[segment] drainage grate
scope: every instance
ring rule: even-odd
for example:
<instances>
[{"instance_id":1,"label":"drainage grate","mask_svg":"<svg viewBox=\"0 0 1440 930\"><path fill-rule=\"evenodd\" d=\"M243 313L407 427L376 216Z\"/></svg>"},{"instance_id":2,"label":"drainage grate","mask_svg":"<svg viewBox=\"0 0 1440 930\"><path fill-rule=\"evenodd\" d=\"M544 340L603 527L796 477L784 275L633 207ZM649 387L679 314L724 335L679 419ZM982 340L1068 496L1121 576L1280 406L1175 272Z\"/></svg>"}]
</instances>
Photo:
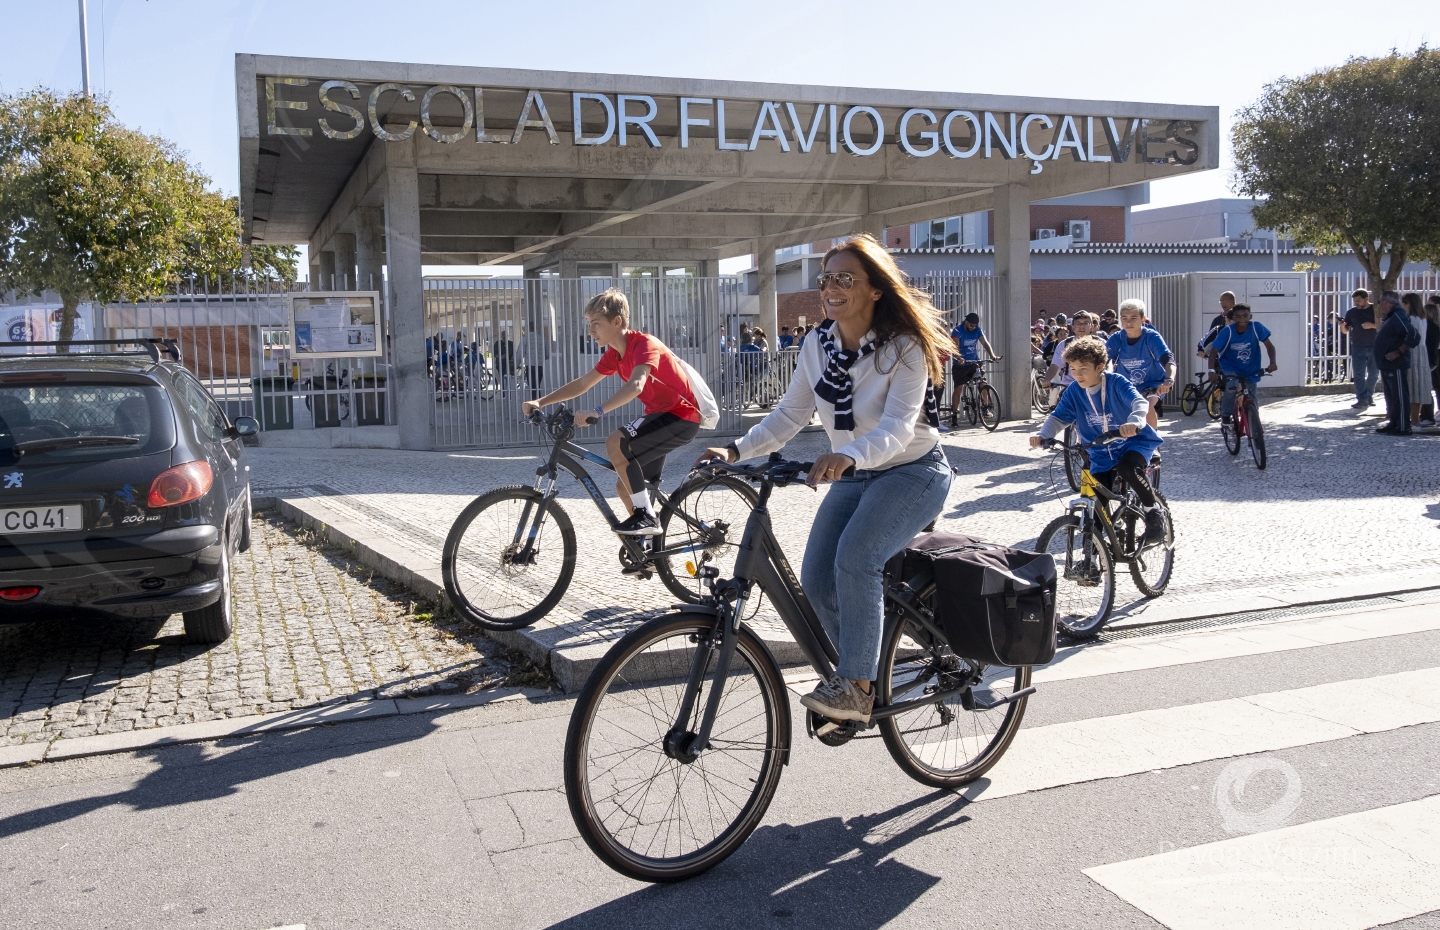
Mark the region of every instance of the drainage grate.
<instances>
[{"instance_id":1,"label":"drainage grate","mask_svg":"<svg viewBox=\"0 0 1440 930\"><path fill-rule=\"evenodd\" d=\"M1382 596L1261 610L1220 616L1163 622L1141 626L1103 631L1096 639L1087 642L1101 643L1219 628L1259 624L1320 615L1369 607L1385 607L1411 601L1419 601L1435 597L1440 588L1434 587Z\"/></svg>"}]
</instances>

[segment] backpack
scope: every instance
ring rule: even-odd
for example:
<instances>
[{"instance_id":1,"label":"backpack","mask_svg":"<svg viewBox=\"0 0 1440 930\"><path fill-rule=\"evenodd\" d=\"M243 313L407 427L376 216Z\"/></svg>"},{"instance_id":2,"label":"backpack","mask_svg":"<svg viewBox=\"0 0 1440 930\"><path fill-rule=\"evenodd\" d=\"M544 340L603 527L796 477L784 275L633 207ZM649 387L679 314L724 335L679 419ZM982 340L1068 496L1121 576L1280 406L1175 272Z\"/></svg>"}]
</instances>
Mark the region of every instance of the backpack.
<instances>
[{"instance_id":1,"label":"backpack","mask_svg":"<svg viewBox=\"0 0 1440 930\"><path fill-rule=\"evenodd\" d=\"M989 665L1013 667L1043 665L1053 659L1057 649L1055 613L1056 567L1052 556L998 545L958 534L930 533L916 537L886 565L887 583L893 584L921 577L921 583L932 578L936 585L936 617L954 654Z\"/></svg>"},{"instance_id":2,"label":"backpack","mask_svg":"<svg viewBox=\"0 0 1440 930\"><path fill-rule=\"evenodd\" d=\"M713 430L718 426L720 417L719 407L705 380L696 369L678 355L671 353L675 361L688 380L701 420L700 429Z\"/></svg>"}]
</instances>

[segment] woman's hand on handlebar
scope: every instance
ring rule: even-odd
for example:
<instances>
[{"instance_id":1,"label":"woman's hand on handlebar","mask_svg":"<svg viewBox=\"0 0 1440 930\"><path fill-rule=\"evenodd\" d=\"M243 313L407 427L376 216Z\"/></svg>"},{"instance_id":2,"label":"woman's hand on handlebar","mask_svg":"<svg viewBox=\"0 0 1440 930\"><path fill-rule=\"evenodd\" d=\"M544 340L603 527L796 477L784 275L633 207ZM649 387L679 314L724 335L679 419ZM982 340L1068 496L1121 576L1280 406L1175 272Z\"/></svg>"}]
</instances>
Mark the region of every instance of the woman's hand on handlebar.
<instances>
[{"instance_id":1,"label":"woman's hand on handlebar","mask_svg":"<svg viewBox=\"0 0 1440 930\"><path fill-rule=\"evenodd\" d=\"M850 456L832 452L819 456L815 461L806 479L806 484L814 489L819 483L837 480L842 477L847 470L856 467L856 462Z\"/></svg>"},{"instance_id":2,"label":"woman's hand on handlebar","mask_svg":"<svg viewBox=\"0 0 1440 930\"><path fill-rule=\"evenodd\" d=\"M540 404L532 400L522 401L521 407L522 409L522 416L528 418L536 411L540 409Z\"/></svg>"},{"instance_id":3,"label":"woman's hand on handlebar","mask_svg":"<svg viewBox=\"0 0 1440 930\"><path fill-rule=\"evenodd\" d=\"M717 460L728 463L732 463L738 460L738 457L731 457L734 453L729 449L725 447L710 447L705 450L696 460L692 467L699 467L708 462Z\"/></svg>"}]
</instances>

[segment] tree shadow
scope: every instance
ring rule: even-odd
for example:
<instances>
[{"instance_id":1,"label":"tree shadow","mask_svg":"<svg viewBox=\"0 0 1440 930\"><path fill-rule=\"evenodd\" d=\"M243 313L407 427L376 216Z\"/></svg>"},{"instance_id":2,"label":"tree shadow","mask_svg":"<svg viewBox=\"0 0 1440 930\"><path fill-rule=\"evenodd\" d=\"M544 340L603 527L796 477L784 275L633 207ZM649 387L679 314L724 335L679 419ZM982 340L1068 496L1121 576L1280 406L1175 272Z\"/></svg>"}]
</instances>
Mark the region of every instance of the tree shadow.
<instances>
[{"instance_id":1,"label":"tree shadow","mask_svg":"<svg viewBox=\"0 0 1440 930\"><path fill-rule=\"evenodd\" d=\"M969 802L951 792L936 792L880 813L845 819L836 816L801 826L782 824L760 827L734 856L710 872L681 884L651 886L552 925L551 930L607 930L614 927L667 929L681 923L710 927L771 926L825 930L838 926L856 930L886 926L942 880L898 860L896 853L910 842L970 821L962 812Z\"/></svg>"}]
</instances>

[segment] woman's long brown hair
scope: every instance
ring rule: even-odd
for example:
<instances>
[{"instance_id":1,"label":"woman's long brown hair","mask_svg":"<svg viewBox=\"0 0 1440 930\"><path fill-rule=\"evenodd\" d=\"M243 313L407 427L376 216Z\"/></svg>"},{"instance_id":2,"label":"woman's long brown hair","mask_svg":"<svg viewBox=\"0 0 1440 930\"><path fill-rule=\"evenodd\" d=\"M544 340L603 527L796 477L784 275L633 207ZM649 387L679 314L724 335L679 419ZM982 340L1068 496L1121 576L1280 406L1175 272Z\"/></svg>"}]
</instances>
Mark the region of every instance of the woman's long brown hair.
<instances>
[{"instance_id":1,"label":"woman's long brown hair","mask_svg":"<svg viewBox=\"0 0 1440 930\"><path fill-rule=\"evenodd\" d=\"M825 253L821 268L837 253L848 252L856 257L865 269L871 285L883 293L876 304L872 327L876 334L877 342L883 344L901 335L907 335L919 341L925 356L927 371L932 382L939 385L945 380L941 356L952 351L949 335L942 324L942 314L934 307L927 292L910 286L904 274L881 243L869 234L860 234L834 246Z\"/></svg>"}]
</instances>

